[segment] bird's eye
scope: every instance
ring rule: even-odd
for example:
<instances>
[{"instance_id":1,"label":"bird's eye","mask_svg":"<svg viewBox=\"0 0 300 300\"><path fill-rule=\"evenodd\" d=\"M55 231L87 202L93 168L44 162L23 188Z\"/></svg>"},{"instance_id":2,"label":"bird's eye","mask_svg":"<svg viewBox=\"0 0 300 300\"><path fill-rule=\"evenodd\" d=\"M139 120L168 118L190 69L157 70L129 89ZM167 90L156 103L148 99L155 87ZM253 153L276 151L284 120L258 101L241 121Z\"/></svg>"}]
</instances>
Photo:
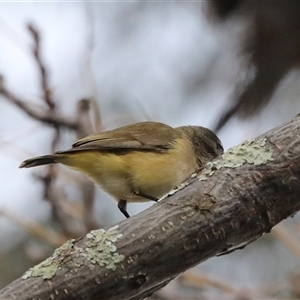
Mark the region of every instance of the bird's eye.
<instances>
[{"instance_id":1,"label":"bird's eye","mask_svg":"<svg viewBox=\"0 0 300 300\"><path fill-rule=\"evenodd\" d=\"M224 150L224 149L221 143L217 143L217 149L221 151L223 154Z\"/></svg>"},{"instance_id":2,"label":"bird's eye","mask_svg":"<svg viewBox=\"0 0 300 300\"><path fill-rule=\"evenodd\" d=\"M207 152L208 153L215 157L217 153L216 152L214 147L209 144L205 142L203 143L205 148L205 149Z\"/></svg>"}]
</instances>

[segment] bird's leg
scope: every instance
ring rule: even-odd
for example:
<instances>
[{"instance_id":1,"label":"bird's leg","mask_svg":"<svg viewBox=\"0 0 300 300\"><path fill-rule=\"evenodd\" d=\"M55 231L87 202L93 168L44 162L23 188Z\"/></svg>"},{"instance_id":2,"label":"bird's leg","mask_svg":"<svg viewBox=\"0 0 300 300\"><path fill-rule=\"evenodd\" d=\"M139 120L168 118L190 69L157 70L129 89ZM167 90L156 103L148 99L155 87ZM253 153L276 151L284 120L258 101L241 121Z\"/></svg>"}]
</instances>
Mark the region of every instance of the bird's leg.
<instances>
[{"instance_id":1,"label":"bird's leg","mask_svg":"<svg viewBox=\"0 0 300 300\"><path fill-rule=\"evenodd\" d=\"M157 199L157 198L146 194L140 191L135 191L134 194L138 196L140 196L147 199L157 202L159 199Z\"/></svg>"},{"instance_id":2,"label":"bird's leg","mask_svg":"<svg viewBox=\"0 0 300 300\"><path fill-rule=\"evenodd\" d=\"M130 216L127 211L126 209L127 205L127 201L125 200L119 200L118 205L119 210L124 214L126 218L130 218Z\"/></svg>"}]
</instances>

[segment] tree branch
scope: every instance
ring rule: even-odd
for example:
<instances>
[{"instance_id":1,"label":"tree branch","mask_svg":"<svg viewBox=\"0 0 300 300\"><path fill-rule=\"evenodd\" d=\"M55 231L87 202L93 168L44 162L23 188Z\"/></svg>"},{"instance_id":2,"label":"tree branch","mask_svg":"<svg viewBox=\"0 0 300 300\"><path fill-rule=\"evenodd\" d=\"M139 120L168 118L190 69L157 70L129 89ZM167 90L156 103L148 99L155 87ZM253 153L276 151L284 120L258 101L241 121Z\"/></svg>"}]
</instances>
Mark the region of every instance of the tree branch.
<instances>
[{"instance_id":1,"label":"tree branch","mask_svg":"<svg viewBox=\"0 0 300 300\"><path fill-rule=\"evenodd\" d=\"M24 100L21 99L12 93L5 85L3 76L0 75L0 94L6 99L18 107L22 110L29 116L36 120L50 125L57 126L61 126L70 129L76 130L78 126L77 120L72 118L68 118L64 116L59 115L58 113L54 113L51 110L39 109L28 103Z\"/></svg>"},{"instance_id":2,"label":"tree branch","mask_svg":"<svg viewBox=\"0 0 300 300\"><path fill-rule=\"evenodd\" d=\"M70 129L75 132L78 139L91 134L95 133L93 128L95 127L91 120L90 102L94 100L86 99L78 100L77 116L73 117L63 116L58 110L54 100L46 64L42 58L42 36L37 27L30 23L27 28L31 35L33 41L32 52L40 77L40 89L42 93L41 99L46 103L42 108L34 106L18 96L6 86L3 76L0 75L0 96L7 100L22 110L33 119L47 124L53 127L54 131L54 135L51 144L51 152L55 152L60 139L61 129L64 128ZM63 233L66 238L74 238L82 236L91 230L99 227L94 215L94 204L95 186L88 178L81 176L77 176L77 184L82 193L84 203L83 208L83 214L82 218L77 218L66 208L71 206L65 204L71 203L64 191L63 187L56 184L56 180L59 170L56 166L52 165L47 167L47 173L42 176L37 176L42 182L44 186L44 199L50 203L52 210L52 215L59 224Z\"/></svg>"},{"instance_id":3,"label":"tree branch","mask_svg":"<svg viewBox=\"0 0 300 300\"><path fill-rule=\"evenodd\" d=\"M32 36L34 43L32 50L36 62L40 72L41 84L41 88L43 92L43 97L49 108L54 111L55 109L55 104L52 98L52 92L49 85L48 79L48 75L47 70L43 62L41 57L40 40L41 40L39 32L36 27L32 24L28 24L28 26L27 27Z\"/></svg>"},{"instance_id":4,"label":"tree branch","mask_svg":"<svg viewBox=\"0 0 300 300\"><path fill-rule=\"evenodd\" d=\"M300 208L300 114L293 120L258 137L231 149L220 158L210 163L197 175L192 177L174 193L143 212L108 229L94 230L81 240L72 240L56 250L52 256L0 291L0 300L17 299L21 300L28 299L107 299L143 299L162 287L181 273L193 266L209 258L244 246L271 230L273 226L286 218L295 214Z\"/></svg>"}]
</instances>

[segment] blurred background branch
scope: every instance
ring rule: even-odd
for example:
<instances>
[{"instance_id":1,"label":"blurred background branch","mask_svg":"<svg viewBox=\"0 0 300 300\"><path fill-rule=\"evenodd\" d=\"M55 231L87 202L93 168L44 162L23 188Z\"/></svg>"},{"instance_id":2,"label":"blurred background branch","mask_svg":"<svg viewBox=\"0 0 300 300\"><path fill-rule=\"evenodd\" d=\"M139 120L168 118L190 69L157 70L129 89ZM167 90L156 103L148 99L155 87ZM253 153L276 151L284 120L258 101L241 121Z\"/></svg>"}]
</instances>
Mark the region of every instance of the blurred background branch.
<instances>
[{"instance_id":1,"label":"blurred background branch","mask_svg":"<svg viewBox=\"0 0 300 300\"><path fill-rule=\"evenodd\" d=\"M300 20L299 16L300 12L300 2L296 1L260 1L238 0L230 0L222 1L214 0L209 2L212 13L221 21L233 19L237 17L241 19L247 23L247 30L243 31L243 35L241 43L241 52L248 64L245 78L237 85L233 94L233 103L225 111L216 123L215 130L220 130L231 119L236 116L243 118L254 116L273 99L272 97L278 87L280 82L293 70L299 67L299 63L300 39L299 34Z\"/></svg>"}]
</instances>

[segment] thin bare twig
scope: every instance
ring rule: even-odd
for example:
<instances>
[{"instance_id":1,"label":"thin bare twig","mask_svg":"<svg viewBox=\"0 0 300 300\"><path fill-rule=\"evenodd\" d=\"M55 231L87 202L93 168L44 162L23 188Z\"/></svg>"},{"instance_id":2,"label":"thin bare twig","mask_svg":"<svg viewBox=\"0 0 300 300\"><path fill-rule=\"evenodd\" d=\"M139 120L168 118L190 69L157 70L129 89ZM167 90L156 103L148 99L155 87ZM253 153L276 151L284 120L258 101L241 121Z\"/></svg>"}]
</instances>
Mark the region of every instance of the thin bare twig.
<instances>
[{"instance_id":1,"label":"thin bare twig","mask_svg":"<svg viewBox=\"0 0 300 300\"><path fill-rule=\"evenodd\" d=\"M17 96L5 86L3 77L0 74L0 95L18 107L33 119L53 126L55 131L51 146L53 152L57 151L57 147L60 137L60 130L63 127L73 130L77 133L77 137L81 138L94 132L93 126L90 116L89 104L91 100L84 99L79 101L78 110L78 114L74 119L59 115L57 111L50 86L48 72L41 55L41 38L38 29L31 24L27 26L33 40L33 44L32 49L34 60L38 68L40 75L40 89L42 92L42 98L49 109L37 107L31 104ZM87 179L82 180L80 179L77 183L82 191L84 206L83 215L84 224L77 219L68 209L64 209L66 202L71 203L65 194L62 188L56 185L57 170L56 166L49 166L47 174L37 177L43 182L44 188L44 198L51 203L52 211L53 215L57 220L66 236L70 238L79 236L99 226L94 215L94 199L95 189L94 184ZM100 110L96 113L100 119Z\"/></svg>"},{"instance_id":2,"label":"thin bare twig","mask_svg":"<svg viewBox=\"0 0 300 300\"><path fill-rule=\"evenodd\" d=\"M4 81L4 77L0 75L0 94L5 98L18 107L29 116L36 120L44 123L49 125L56 126L66 127L66 128L75 130L78 128L78 124L77 120L73 118L69 118L65 116L62 116L56 113L54 114L53 112L44 110L40 108L35 107L24 100L18 97L11 92L5 85Z\"/></svg>"},{"instance_id":3,"label":"thin bare twig","mask_svg":"<svg viewBox=\"0 0 300 300\"><path fill-rule=\"evenodd\" d=\"M56 106L54 101L52 98L52 91L50 87L47 69L41 57L40 40L40 35L38 30L33 24L29 24L28 29L31 34L33 38L34 44L32 50L37 65L40 73L41 83L41 89L43 93L43 98L50 110L55 116L56 110ZM54 124L55 131L55 135L52 144L52 152L54 152L59 141L60 137L60 126ZM54 173L56 169L50 166L48 172L53 174L52 178L56 178Z\"/></svg>"},{"instance_id":4,"label":"thin bare twig","mask_svg":"<svg viewBox=\"0 0 300 300\"><path fill-rule=\"evenodd\" d=\"M47 175L38 177L42 180L44 187L44 198L51 203L52 213L59 223L65 235L69 237L78 237L86 232L81 223L65 210L63 202L68 200L62 188L58 188L56 185L57 171L57 166L53 165L49 165L47 169ZM32 50L36 64L40 73L41 83L40 88L43 94L43 99L49 108L49 110L53 115L57 114L56 106L52 96L47 69L41 57L41 53L40 34L37 28L36 28L32 24L28 25L28 29L32 36L34 44ZM61 127L57 124L53 124L55 131L51 146L52 153L56 151L60 138Z\"/></svg>"},{"instance_id":5,"label":"thin bare twig","mask_svg":"<svg viewBox=\"0 0 300 300\"><path fill-rule=\"evenodd\" d=\"M80 139L86 136L94 133L93 125L91 120L90 113L91 99L85 98L82 99L77 102L77 121L79 125L77 131L76 129L76 133L77 139Z\"/></svg>"},{"instance_id":6,"label":"thin bare twig","mask_svg":"<svg viewBox=\"0 0 300 300\"><path fill-rule=\"evenodd\" d=\"M33 53L40 72L41 80L41 88L43 91L44 99L51 111L55 114L56 110L55 102L52 98L52 91L51 91L48 77L48 73L45 65L41 58L40 52L40 35L37 29L33 25L29 25L28 28L32 35L34 40ZM44 177L48 179L44 181L45 192L44 193L47 199L53 201L53 212L56 217L59 217L59 220L66 232L70 233L70 228L66 222L71 216L66 217L65 215L61 213L60 196L61 192L58 194L52 191L57 175L57 167L52 165L48 167L48 174ZM94 216L94 203L95 189L94 184L85 178L79 182L83 192L84 210L83 219L87 232L98 227L98 224ZM77 121L78 125L76 130L78 138L81 138L94 132L92 123L90 119L89 111L89 106L90 100L83 99L79 101L78 108ZM56 151L60 136L60 126L55 126L55 135L52 144L52 152ZM100 110L94 103L95 119L96 123L100 121ZM91 88L95 86L92 75L90 75ZM92 44L93 34L91 33L90 40ZM75 222L71 219L71 223ZM80 232L82 232L82 228L80 228ZM95 88L93 92L96 93Z\"/></svg>"},{"instance_id":7,"label":"thin bare twig","mask_svg":"<svg viewBox=\"0 0 300 300\"><path fill-rule=\"evenodd\" d=\"M41 76L41 85L43 93L43 97L47 104L52 111L55 107L55 103L52 98L52 92L49 85L48 80L48 76L46 68L41 58L40 49L40 35L37 29L38 28L35 28L33 24L29 24L28 27L29 32L31 33L34 41L33 50L32 48L35 59L35 60L39 68Z\"/></svg>"}]
</instances>

